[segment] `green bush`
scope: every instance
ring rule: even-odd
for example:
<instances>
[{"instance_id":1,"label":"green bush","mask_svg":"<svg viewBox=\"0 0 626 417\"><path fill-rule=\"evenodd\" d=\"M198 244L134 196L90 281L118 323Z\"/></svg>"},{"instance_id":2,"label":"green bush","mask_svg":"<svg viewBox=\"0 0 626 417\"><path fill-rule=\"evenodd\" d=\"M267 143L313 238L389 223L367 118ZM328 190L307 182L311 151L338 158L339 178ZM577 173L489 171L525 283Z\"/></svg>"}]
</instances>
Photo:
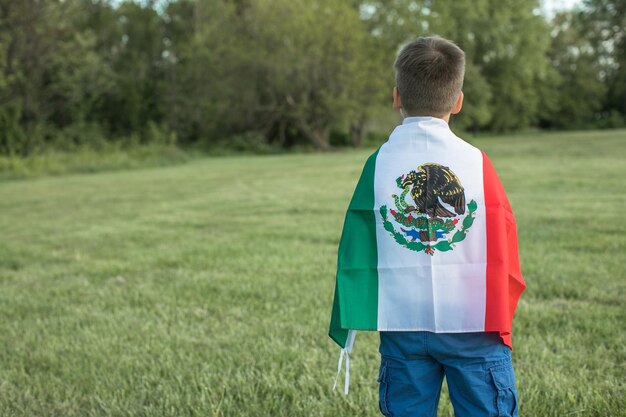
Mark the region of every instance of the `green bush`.
<instances>
[{"instance_id":1,"label":"green bush","mask_svg":"<svg viewBox=\"0 0 626 417\"><path fill-rule=\"evenodd\" d=\"M91 122L83 122L85 121L72 124L62 129L54 130L50 133L46 135L49 139L45 142L45 149L41 149L40 151L74 152L84 148L102 150L107 148L109 144L106 133L99 124Z\"/></svg>"},{"instance_id":2,"label":"green bush","mask_svg":"<svg viewBox=\"0 0 626 417\"><path fill-rule=\"evenodd\" d=\"M368 131L365 136L362 146L365 147L377 147L384 143L389 137L389 133L378 131Z\"/></svg>"},{"instance_id":3,"label":"green bush","mask_svg":"<svg viewBox=\"0 0 626 417\"><path fill-rule=\"evenodd\" d=\"M178 141L177 134L164 127L159 125L153 121L149 121L146 126L143 133L142 138L142 143L146 144L171 145L176 145Z\"/></svg>"},{"instance_id":4,"label":"green bush","mask_svg":"<svg viewBox=\"0 0 626 417\"><path fill-rule=\"evenodd\" d=\"M21 110L16 106L0 106L0 154L9 155L24 155L26 151L27 141L27 137L19 121L21 117Z\"/></svg>"},{"instance_id":5,"label":"green bush","mask_svg":"<svg viewBox=\"0 0 626 417\"><path fill-rule=\"evenodd\" d=\"M214 145L209 148L210 153L219 155L235 153L245 153L264 154L276 151L267 141L267 140L260 132L254 131L250 131L231 136L225 139L220 140Z\"/></svg>"},{"instance_id":6,"label":"green bush","mask_svg":"<svg viewBox=\"0 0 626 417\"><path fill-rule=\"evenodd\" d=\"M626 116L623 115L616 110L612 110L601 116L604 116L600 118L597 123L597 128L603 129L608 128L612 129L617 128L621 128L626 127Z\"/></svg>"},{"instance_id":7,"label":"green bush","mask_svg":"<svg viewBox=\"0 0 626 417\"><path fill-rule=\"evenodd\" d=\"M330 132L330 137L329 141L331 146L336 147L347 147L351 145L350 135L345 131L334 130Z\"/></svg>"}]
</instances>

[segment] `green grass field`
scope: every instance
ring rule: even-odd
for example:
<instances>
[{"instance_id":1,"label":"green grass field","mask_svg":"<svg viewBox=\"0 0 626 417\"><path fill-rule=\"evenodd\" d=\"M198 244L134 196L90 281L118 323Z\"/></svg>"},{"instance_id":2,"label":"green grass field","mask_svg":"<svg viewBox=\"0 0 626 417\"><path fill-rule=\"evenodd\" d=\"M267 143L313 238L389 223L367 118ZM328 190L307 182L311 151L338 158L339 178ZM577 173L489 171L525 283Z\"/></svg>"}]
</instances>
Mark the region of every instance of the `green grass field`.
<instances>
[{"instance_id":1,"label":"green grass field","mask_svg":"<svg viewBox=\"0 0 626 417\"><path fill-rule=\"evenodd\" d=\"M0 182L0 416L38 417L43 416L377 416L378 335L360 332L353 355L350 396L331 390L339 350L326 335L332 299L336 254L344 213L364 160L372 150L324 154L206 158L177 166ZM528 287L516 313L513 351L522 416L626 416L626 223L623 216L626 205L626 130L525 135L476 139L472 141L489 154L507 190L517 217L523 270ZM453 416L447 396L440 403L440 416Z\"/></svg>"}]
</instances>

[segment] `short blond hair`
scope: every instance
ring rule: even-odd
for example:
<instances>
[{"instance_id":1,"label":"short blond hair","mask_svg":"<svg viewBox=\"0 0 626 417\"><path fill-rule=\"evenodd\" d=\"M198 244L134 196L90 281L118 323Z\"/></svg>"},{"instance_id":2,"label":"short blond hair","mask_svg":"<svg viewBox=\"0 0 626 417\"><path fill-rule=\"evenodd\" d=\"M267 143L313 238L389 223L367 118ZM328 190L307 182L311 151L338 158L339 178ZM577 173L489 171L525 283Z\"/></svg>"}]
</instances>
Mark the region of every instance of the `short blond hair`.
<instances>
[{"instance_id":1,"label":"short blond hair","mask_svg":"<svg viewBox=\"0 0 626 417\"><path fill-rule=\"evenodd\" d=\"M404 110L411 116L444 116L451 112L462 89L465 69L465 54L457 45L450 41L437 36L421 37L403 47L398 55L394 65L396 72L396 84Z\"/></svg>"}]
</instances>

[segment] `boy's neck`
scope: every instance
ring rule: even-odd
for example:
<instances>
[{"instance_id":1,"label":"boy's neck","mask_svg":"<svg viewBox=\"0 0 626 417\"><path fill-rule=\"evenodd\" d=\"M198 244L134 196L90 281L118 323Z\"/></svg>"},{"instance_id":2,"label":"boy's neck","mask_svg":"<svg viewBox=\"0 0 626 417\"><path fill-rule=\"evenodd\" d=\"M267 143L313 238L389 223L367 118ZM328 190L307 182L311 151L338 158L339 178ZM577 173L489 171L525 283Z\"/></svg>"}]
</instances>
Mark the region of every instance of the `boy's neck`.
<instances>
[{"instance_id":1,"label":"boy's neck","mask_svg":"<svg viewBox=\"0 0 626 417\"><path fill-rule=\"evenodd\" d=\"M406 114L408 115L404 115L404 119L416 117L423 117L421 118L428 117L433 118L440 119L444 121L449 124L450 114L448 114L444 116L424 115L416 115Z\"/></svg>"}]
</instances>

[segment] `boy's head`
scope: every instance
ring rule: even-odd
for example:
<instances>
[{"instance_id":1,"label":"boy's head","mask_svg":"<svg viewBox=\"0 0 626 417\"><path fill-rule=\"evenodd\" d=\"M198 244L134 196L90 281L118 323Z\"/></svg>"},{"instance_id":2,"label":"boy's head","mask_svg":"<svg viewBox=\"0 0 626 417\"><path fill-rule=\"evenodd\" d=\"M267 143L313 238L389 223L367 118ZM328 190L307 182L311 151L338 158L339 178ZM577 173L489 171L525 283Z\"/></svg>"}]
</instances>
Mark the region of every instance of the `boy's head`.
<instances>
[{"instance_id":1,"label":"boy's head","mask_svg":"<svg viewBox=\"0 0 626 417\"><path fill-rule=\"evenodd\" d=\"M402 108L410 116L431 116L447 119L451 113L455 114L460 111L463 99L462 88L465 69L465 54L459 47L452 42L437 36L419 38L405 46L398 55L394 65L396 72L396 87L394 91L394 109Z\"/></svg>"}]
</instances>

